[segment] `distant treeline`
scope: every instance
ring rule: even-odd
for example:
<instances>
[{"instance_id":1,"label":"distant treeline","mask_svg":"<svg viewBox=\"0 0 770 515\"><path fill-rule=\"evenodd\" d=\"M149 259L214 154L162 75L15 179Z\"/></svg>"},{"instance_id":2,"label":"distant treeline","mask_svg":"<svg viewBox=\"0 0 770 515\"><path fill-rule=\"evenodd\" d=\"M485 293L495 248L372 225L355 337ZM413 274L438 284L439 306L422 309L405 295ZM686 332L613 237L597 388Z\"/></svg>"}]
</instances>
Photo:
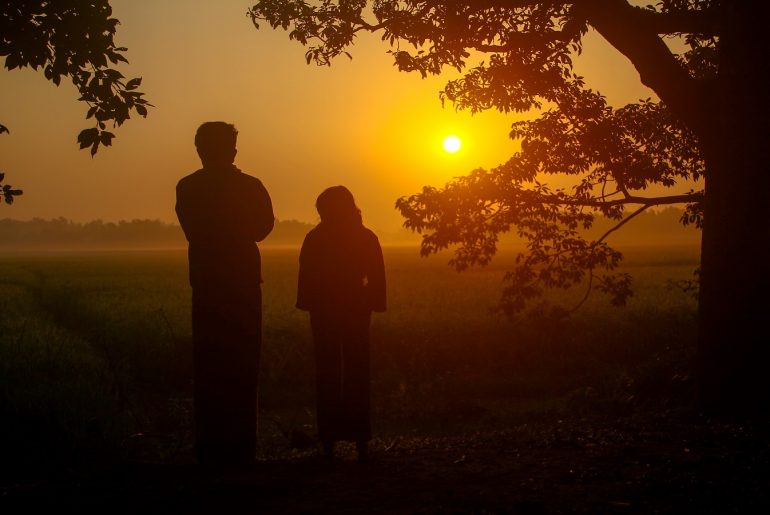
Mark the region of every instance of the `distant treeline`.
<instances>
[{"instance_id":1,"label":"distant treeline","mask_svg":"<svg viewBox=\"0 0 770 515\"><path fill-rule=\"evenodd\" d=\"M610 233L605 240L610 246L626 247L631 246L667 245L696 245L700 242L701 232L691 225L686 227L679 222L684 211L673 206L658 210L649 210L635 217L618 230ZM619 221L597 216L590 230L582 231L585 238L592 240L598 239L619 223ZM500 238L500 246L521 244L521 239L516 235L515 231L504 235Z\"/></svg>"},{"instance_id":2,"label":"distant treeline","mask_svg":"<svg viewBox=\"0 0 770 515\"><path fill-rule=\"evenodd\" d=\"M0 248L12 249L39 248L63 249L68 248L160 248L185 247L186 241L183 232L177 224L170 224L157 220L137 219L129 221L109 222L98 220L85 223L77 223L62 217L48 220L37 218L27 221L20 221L7 218L0 220ZM275 228L264 244L270 245L299 245L312 225L294 220L276 221Z\"/></svg>"},{"instance_id":3,"label":"distant treeline","mask_svg":"<svg viewBox=\"0 0 770 515\"><path fill-rule=\"evenodd\" d=\"M668 207L661 209L651 209L635 217L618 230L610 233L605 240L610 246L624 247L635 246L664 245L698 245L701 237L701 232L693 226L683 226L680 221L684 210L674 207ZM601 237L620 222L599 216L595 220L593 225L588 231L582 231L585 238L595 240ZM522 244L522 240L516 235L514 227L513 232L502 235L498 246L517 246Z\"/></svg>"},{"instance_id":4,"label":"distant treeline","mask_svg":"<svg viewBox=\"0 0 770 515\"><path fill-rule=\"evenodd\" d=\"M669 207L659 210L648 210L631 220L618 230L611 233L606 240L608 244L624 246L631 245L645 245L658 244L662 245L685 244L699 244L701 237L701 231L696 229L694 225L683 226L680 221L684 210L674 207ZM596 220L594 226L588 231L588 235L595 239L600 237L619 222L601 217Z\"/></svg>"},{"instance_id":5,"label":"distant treeline","mask_svg":"<svg viewBox=\"0 0 770 515\"><path fill-rule=\"evenodd\" d=\"M48 220L37 218L27 221L0 219L0 248L11 249L118 248L163 248L184 247L186 242L180 226L156 220L138 219L129 221L109 222L98 220L86 223L76 223L61 217ZM643 213L618 231L612 233L606 240L612 245L647 245L698 244L700 237L700 232L691 227L684 228L679 222L682 211L673 207L661 210ZM299 246L313 224L292 220L276 221L275 228L262 245L268 246ZM383 244L398 244L419 245L420 236L402 228L390 233L382 232L378 234ZM586 236L597 239L617 222L599 217ZM501 237L501 245L514 245L521 242L513 233Z\"/></svg>"}]
</instances>

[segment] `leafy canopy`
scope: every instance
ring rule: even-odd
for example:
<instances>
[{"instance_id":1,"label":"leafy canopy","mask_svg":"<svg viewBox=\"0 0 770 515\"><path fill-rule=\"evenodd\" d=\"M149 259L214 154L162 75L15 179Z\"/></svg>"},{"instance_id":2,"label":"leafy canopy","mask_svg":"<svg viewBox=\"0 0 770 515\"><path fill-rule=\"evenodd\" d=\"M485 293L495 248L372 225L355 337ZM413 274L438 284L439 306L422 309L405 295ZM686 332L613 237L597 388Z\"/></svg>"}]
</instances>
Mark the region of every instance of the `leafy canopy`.
<instances>
[{"instance_id":1,"label":"leafy canopy","mask_svg":"<svg viewBox=\"0 0 770 515\"><path fill-rule=\"evenodd\" d=\"M446 65L464 72L462 78L448 82L439 98L474 113L493 108L505 113L539 110L539 118L513 123L510 137L521 142L521 150L495 169L478 169L439 188L425 187L419 193L399 199L395 205L405 218L405 226L421 233L424 256L455 246L452 264L458 269L490 262L502 233L514 232L526 242L526 251L519 254L508 275L500 308L511 316L520 313L547 288L564 288L587 284L586 297L593 287L610 295L613 304L622 305L632 293L630 275L616 271L623 255L606 243L607 236L650 206L685 204L684 224L701 225L703 191L674 191L703 177L705 167L697 136L702 119L702 102L715 71L718 36L717 2L712 0L663 0L655 6L635 7L622 0L530 1L518 0L375 0L371 2L356 0L260 0L247 12L257 28L260 22L289 31L289 37L307 47L306 61L328 66L335 57L348 52L359 32L379 32L400 71L439 75ZM634 62L642 81L656 91L663 102L644 100L615 110L600 93L589 89L573 68L573 58L582 51L582 38L591 26ZM615 227L591 242L583 236L599 214L617 221ZM687 50L678 55L672 53L661 36L682 38ZM548 176L571 176L571 187L551 188L546 183ZM650 195L647 191L652 185L668 194Z\"/></svg>"},{"instance_id":2,"label":"leafy canopy","mask_svg":"<svg viewBox=\"0 0 770 515\"><path fill-rule=\"evenodd\" d=\"M146 118L149 103L137 89L141 84L141 78L126 79L114 66L127 61L123 54L127 48L116 46L113 39L119 21L112 17L112 10L108 0L1 0L0 5L0 57L5 57L5 69L10 70L27 67L42 71L46 79L58 86L64 78L69 78L78 91L80 100L88 105L86 119L93 119L94 126L81 131L77 137L80 148L89 148L93 157L100 145L111 146L114 135L108 128L122 125L130 116L132 111ZM3 189L6 201L11 201L20 190ZM0 133L9 131L0 124Z\"/></svg>"}]
</instances>

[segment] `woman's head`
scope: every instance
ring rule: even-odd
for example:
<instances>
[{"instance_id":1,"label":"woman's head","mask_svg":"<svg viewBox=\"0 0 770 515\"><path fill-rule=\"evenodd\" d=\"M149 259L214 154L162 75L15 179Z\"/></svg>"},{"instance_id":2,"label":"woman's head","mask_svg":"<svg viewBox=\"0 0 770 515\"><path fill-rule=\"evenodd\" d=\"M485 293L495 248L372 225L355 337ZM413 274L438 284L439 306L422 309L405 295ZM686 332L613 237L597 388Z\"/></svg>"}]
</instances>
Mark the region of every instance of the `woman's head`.
<instances>
[{"instance_id":1,"label":"woman's head","mask_svg":"<svg viewBox=\"0 0 770 515\"><path fill-rule=\"evenodd\" d=\"M351 192L345 186L333 186L323 191L318 197L316 201L316 208L320 216L322 222L334 225L347 225L360 224L362 221L360 209L356 206L354 198Z\"/></svg>"}]
</instances>

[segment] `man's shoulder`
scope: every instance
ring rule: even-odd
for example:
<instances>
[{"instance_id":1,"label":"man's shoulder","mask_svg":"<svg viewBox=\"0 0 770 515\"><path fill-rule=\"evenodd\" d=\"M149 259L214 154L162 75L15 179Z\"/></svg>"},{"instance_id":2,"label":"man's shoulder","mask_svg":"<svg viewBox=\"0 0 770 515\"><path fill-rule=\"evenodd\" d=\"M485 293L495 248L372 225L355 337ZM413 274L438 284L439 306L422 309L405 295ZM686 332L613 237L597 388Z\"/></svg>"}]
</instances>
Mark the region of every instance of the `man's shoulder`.
<instances>
[{"instance_id":1,"label":"man's shoulder","mask_svg":"<svg viewBox=\"0 0 770 515\"><path fill-rule=\"evenodd\" d=\"M235 185L239 188L250 189L264 189L263 183L257 178L236 168L231 172L229 171L225 172L217 170L202 168L183 177L177 182L177 189L183 189L197 186L202 187L207 184L212 183L221 183Z\"/></svg>"},{"instance_id":2,"label":"man's shoulder","mask_svg":"<svg viewBox=\"0 0 770 515\"><path fill-rule=\"evenodd\" d=\"M193 184L203 179L203 175L204 169L200 169L183 177L178 181L177 185L177 189Z\"/></svg>"},{"instance_id":3,"label":"man's shoulder","mask_svg":"<svg viewBox=\"0 0 770 515\"><path fill-rule=\"evenodd\" d=\"M248 173L238 169L238 173L236 173L236 177L242 182L247 185L258 187L263 187L262 181L258 178Z\"/></svg>"}]
</instances>

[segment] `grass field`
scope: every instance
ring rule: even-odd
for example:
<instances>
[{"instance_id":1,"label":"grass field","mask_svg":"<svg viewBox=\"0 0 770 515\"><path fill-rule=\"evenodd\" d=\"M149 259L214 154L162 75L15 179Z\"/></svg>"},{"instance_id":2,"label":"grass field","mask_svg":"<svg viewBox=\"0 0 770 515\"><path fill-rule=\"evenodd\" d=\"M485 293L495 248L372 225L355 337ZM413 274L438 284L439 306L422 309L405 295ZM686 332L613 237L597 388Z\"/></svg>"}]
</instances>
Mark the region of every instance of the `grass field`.
<instances>
[{"instance_id":1,"label":"grass field","mask_svg":"<svg viewBox=\"0 0 770 515\"><path fill-rule=\"evenodd\" d=\"M625 269L634 275L635 294L626 308L613 308L597 294L569 319L556 323L531 320L512 323L490 312L500 293L502 276L513 254L503 251L489 267L457 274L446 265L448 255L420 259L416 248L386 248L389 310L374 317L372 331L374 445L385 447L396 437L488 431L540 413L586 409L602 402L602 410L622 410L645 403L663 405L676 395L687 395L694 340L695 302L688 294L666 285L667 279L690 279L697 264L697 250L690 247L626 248ZM170 463L190 460L191 353L190 300L185 251L7 254L0 257L0 328L0 450L15 474L51 463L120 459ZM298 251L264 248L264 341L260 382L260 453L264 459L310 452L313 430L313 367L307 315L294 308ZM581 297L578 291L557 294L567 300Z\"/></svg>"}]
</instances>

